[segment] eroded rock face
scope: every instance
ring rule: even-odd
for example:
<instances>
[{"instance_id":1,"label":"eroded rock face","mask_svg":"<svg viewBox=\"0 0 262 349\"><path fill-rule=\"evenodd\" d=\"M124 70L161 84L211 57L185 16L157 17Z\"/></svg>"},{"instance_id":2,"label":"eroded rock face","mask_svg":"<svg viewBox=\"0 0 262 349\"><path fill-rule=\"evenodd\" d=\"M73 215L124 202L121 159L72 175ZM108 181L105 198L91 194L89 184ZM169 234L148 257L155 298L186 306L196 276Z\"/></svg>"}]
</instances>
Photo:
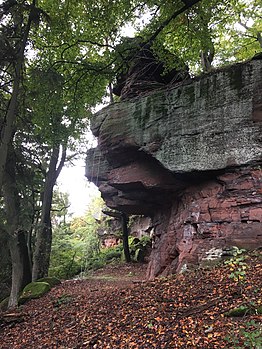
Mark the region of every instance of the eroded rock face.
<instances>
[{"instance_id":1,"label":"eroded rock face","mask_svg":"<svg viewBox=\"0 0 262 349\"><path fill-rule=\"evenodd\" d=\"M153 250L148 271L148 277L180 271L187 265L199 264L215 252L232 245L248 248L254 248L262 245L262 99L262 60L258 59L246 63L233 66L225 70L218 71L195 80L191 83L178 85L171 89L159 90L149 95L109 106L97 114L93 121L92 128L94 135L98 137L99 148L89 151L87 158L86 176L97 184L108 206L130 214L142 214L152 218L154 229Z\"/></svg>"},{"instance_id":2,"label":"eroded rock face","mask_svg":"<svg viewBox=\"0 0 262 349\"><path fill-rule=\"evenodd\" d=\"M246 168L226 173L208 181L193 185L185 189L180 200L175 200L169 211L162 211L159 217L155 217L155 247L152 252L150 265L148 271L148 277L151 278L159 274L167 275L184 269L189 266L202 264L211 259L215 251L221 251L214 254L219 258L223 254L223 250L231 246L238 246L239 248L254 249L262 245L262 173L261 169Z\"/></svg>"}]
</instances>

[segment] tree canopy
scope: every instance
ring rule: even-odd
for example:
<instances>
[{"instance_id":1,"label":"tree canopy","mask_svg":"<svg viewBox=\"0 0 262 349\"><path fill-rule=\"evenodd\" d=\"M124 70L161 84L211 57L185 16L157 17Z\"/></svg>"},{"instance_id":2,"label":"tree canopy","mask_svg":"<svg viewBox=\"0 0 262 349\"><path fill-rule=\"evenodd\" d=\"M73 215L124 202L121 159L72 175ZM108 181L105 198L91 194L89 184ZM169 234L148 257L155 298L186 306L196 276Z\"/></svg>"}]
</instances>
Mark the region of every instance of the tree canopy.
<instances>
[{"instance_id":1,"label":"tree canopy","mask_svg":"<svg viewBox=\"0 0 262 349\"><path fill-rule=\"evenodd\" d=\"M163 62L166 71L172 70L177 64L184 64L188 66L192 75L202 72L209 72L215 67L251 58L262 49L262 8L259 0L178 0L174 1L102 0L91 1L81 0L2 0L0 5L0 182L2 223L0 229L9 237L13 272L13 296L10 303L15 304L15 299L24 282L25 268L32 259L32 250L41 254L34 260L44 267L36 274L41 275L46 273L48 269L52 236L52 216L51 211L54 186L62 167L68 158L67 150L74 150L77 141L85 132L93 110L112 90L111 86L122 72L126 70L140 50L149 45L157 59ZM127 26L135 28L135 36L138 40L127 40L128 34ZM26 253L25 240L30 248ZM40 257L45 254L45 260L43 264ZM16 265L25 264L18 271Z\"/></svg>"}]
</instances>

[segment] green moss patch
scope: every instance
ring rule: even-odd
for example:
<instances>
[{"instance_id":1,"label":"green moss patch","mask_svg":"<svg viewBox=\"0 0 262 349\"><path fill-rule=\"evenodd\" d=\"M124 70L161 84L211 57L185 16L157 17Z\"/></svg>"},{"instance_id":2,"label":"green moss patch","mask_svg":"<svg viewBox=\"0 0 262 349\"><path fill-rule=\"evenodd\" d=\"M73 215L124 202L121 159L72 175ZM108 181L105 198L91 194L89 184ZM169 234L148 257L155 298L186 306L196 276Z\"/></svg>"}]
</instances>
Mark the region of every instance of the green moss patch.
<instances>
[{"instance_id":1,"label":"green moss patch","mask_svg":"<svg viewBox=\"0 0 262 349\"><path fill-rule=\"evenodd\" d=\"M35 281L38 282L45 282L49 284L51 288L57 285L61 284L61 282L58 278L54 277L44 277L46 278L42 278Z\"/></svg>"},{"instance_id":2,"label":"green moss patch","mask_svg":"<svg viewBox=\"0 0 262 349\"><path fill-rule=\"evenodd\" d=\"M31 282L24 288L22 294L19 299L19 304L23 304L27 301L31 299L34 299L39 298L49 291L51 288L48 282Z\"/></svg>"}]
</instances>

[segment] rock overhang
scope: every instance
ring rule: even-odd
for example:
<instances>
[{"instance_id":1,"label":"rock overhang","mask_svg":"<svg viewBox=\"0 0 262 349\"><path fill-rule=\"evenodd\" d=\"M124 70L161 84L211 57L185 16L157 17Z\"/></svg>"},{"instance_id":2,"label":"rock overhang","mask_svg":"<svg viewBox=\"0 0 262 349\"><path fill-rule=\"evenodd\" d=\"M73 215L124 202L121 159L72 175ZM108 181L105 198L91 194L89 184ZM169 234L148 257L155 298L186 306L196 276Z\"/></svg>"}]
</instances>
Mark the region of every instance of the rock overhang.
<instances>
[{"instance_id":1,"label":"rock overhang","mask_svg":"<svg viewBox=\"0 0 262 349\"><path fill-rule=\"evenodd\" d=\"M235 246L246 248L256 248L262 245L262 66L262 57L205 75L190 82L155 91L141 97L110 105L95 115L92 124L93 133L98 139L98 147L88 151L87 157L86 176L98 186L108 207L130 214L146 215L152 218L153 230L153 249L148 271L148 277L180 271L190 264L200 264L212 251L225 249Z\"/></svg>"},{"instance_id":2,"label":"rock overhang","mask_svg":"<svg viewBox=\"0 0 262 349\"><path fill-rule=\"evenodd\" d=\"M141 192L150 189L146 183L150 182L152 187L162 187L176 193L195 180L201 177L201 172L212 177L214 173L236 167L258 164L262 162L262 124L260 120L260 113L262 102L262 59L257 59L242 64L238 64L203 76L185 84L181 83L173 87L158 90L141 97L110 105L99 112L94 116L91 126L94 135L98 137L98 149L90 150L87 159L87 177L92 181L94 177L98 186L106 181L111 186L125 193L125 187L129 191L130 183L141 183ZM159 172L162 172L162 180L159 180ZM90 165L94 170L90 171Z\"/></svg>"}]
</instances>

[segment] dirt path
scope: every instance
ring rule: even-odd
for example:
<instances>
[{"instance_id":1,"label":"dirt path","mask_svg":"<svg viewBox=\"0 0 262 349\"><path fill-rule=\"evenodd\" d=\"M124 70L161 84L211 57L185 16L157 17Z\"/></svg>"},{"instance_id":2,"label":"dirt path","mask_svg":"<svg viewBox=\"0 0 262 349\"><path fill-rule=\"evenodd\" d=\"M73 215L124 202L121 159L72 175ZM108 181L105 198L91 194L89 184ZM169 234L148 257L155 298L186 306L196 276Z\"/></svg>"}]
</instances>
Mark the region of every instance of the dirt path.
<instances>
[{"instance_id":1,"label":"dirt path","mask_svg":"<svg viewBox=\"0 0 262 349\"><path fill-rule=\"evenodd\" d=\"M102 269L98 269L97 271L91 273L87 276L87 280L91 280L95 282L101 282L107 285L114 285L120 288L126 287L130 286L135 283L145 281L146 276L147 264L129 263L131 264L113 265L109 265Z\"/></svg>"},{"instance_id":2,"label":"dirt path","mask_svg":"<svg viewBox=\"0 0 262 349\"><path fill-rule=\"evenodd\" d=\"M225 338L232 336L240 339L237 343L240 348L261 348L262 330L260 326L261 317L257 314L245 316L241 318L231 318L224 315L230 308L239 306L248 302L253 306L261 304L262 270L261 266L262 261L260 257L246 259L247 267L246 272L245 287L240 290L239 285L229 278L230 268L225 266L218 268L196 271L175 277L144 282L146 265L133 265L111 266L95 272L87 279L66 281L52 289L48 294L37 300L32 300L19 308L22 322L13 324L0 328L0 349L139 349L209 349L234 348ZM253 338L256 334L260 346L240 346L249 339L242 334L252 333Z\"/></svg>"}]
</instances>

